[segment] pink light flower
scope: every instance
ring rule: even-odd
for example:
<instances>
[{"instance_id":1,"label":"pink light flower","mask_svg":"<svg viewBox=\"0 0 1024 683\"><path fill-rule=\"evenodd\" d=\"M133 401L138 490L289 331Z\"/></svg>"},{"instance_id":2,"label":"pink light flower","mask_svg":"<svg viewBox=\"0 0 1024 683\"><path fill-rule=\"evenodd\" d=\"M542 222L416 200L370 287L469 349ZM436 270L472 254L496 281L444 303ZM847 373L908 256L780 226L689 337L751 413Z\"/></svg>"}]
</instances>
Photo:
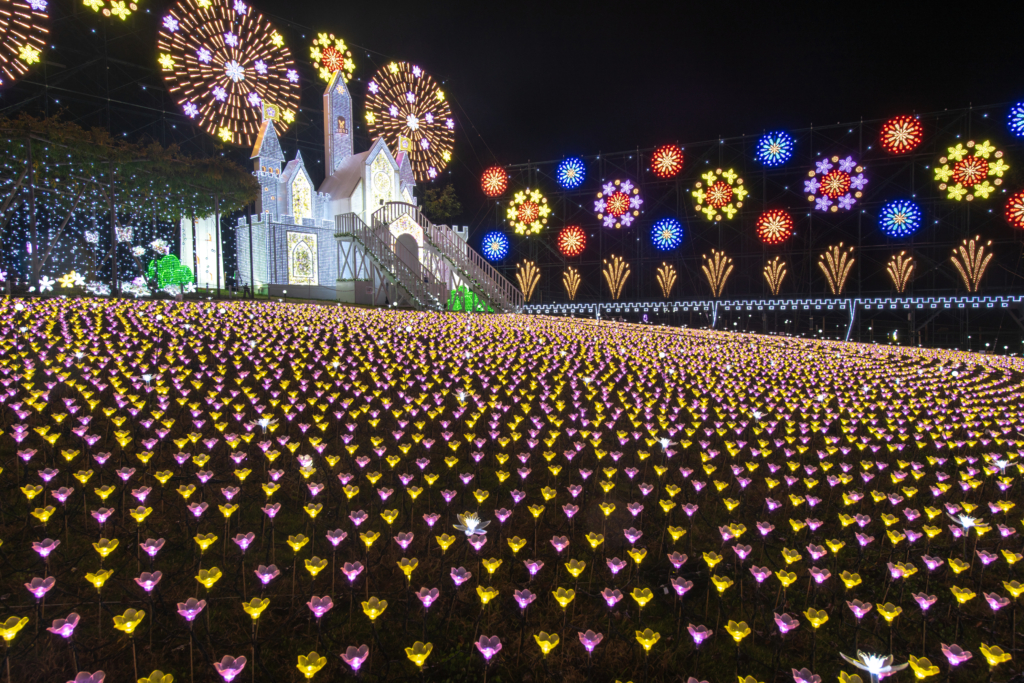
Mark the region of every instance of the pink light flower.
<instances>
[{"instance_id":1,"label":"pink light flower","mask_svg":"<svg viewBox=\"0 0 1024 683\"><path fill-rule=\"evenodd\" d=\"M493 657L502 649L502 645L498 636L489 637L482 634L479 639L475 644L477 648L488 662Z\"/></svg>"},{"instance_id":2,"label":"pink light flower","mask_svg":"<svg viewBox=\"0 0 1024 683\"><path fill-rule=\"evenodd\" d=\"M353 646L349 646L344 654L340 655L343 661L356 673L369 655L369 650L368 646L364 644L357 648Z\"/></svg>"},{"instance_id":3,"label":"pink light flower","mask_svg":"<svg viewBox=\"0 0 1024 683\"><path fill-rule=\"evenodd\" d=\"M587 630L586 632L578 632L578 636L580 641L588 652L588 655L593 652L594 648L600 643L603 638L603 634L595 632L591 630Z\"/></svg>"},{"instance_id":4,"label":"pink light flower","mask_svg":"<svg viewBox=\"0 0 1024 683\"><path fill-rule=\"evenodd\" d=\"M233 680L242 672L246 665L247 661L246 656L240 656L236 658L229 656L224 656L220 662L215 662L214 667L224 680L227 683Z\"/></svg>"},{"instance_id":5,"label":"pink light flower","mask_svg":"<svg viewBox=\"0 0 1024 683\"><path fill-rule=\"evenodd\" d=\"M47 630L66 639L72 636L74 631L78 624L80 619L79 614L72 612L64 619L56 619L52 622L52 626L47 628Z\"/></svg>"}]
</instances>

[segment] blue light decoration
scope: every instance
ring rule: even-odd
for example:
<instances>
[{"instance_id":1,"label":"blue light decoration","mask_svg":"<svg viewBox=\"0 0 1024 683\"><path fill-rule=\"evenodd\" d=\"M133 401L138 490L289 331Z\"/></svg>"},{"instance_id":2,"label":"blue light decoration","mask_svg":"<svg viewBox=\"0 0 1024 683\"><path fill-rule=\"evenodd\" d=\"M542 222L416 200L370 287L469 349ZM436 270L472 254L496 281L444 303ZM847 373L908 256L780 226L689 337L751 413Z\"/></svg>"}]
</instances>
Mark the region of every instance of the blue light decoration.
<instances>
[{"instance_id":1,"label":"blue light decoration","mask_svg":"<svg viewBox=\"0 0 1024 683\"><path fill-rule=\"evenodd\" d=\"M1008 128L1016 137L1024 137L1024 102L1019 102L1011 106L1008 117Z\"/></svg>"},{"instance_id":2,"label":"blue light decoration","mask_svg":"<svg viewBox=\"0 0 1024 683\"><path fill-rule=\"evenodd\" d=\"M556 168L556 180L562 188L569 189L576 189L585 181L586 171L585 165L582 159L578 157L570 157L560 162Z\"/></svg>"},{"instance_id":3,"label":"blue light decoration","mask_svg":"<svg viewBox=\"0 0 1024 683\"><path fill-rule=\"evenodd\" d=\"M507 237L504 233L497 231L492 231L485 235L482 242L482 254L490 261L498 261L504 258L508 255L509 247L509 241Z\"/></svg>"},{"instance_id":4,"label":"blue light decoration","mask_svg":"<svg viewBox=\"0 0 1024 683\"><path fill-rule=\"evenodd\" d=\"M778 166L786 162L792 157L794 146L794 140L791 135L783 131L776 131L764 134L758 142L755 158L766 166Z\"/></svg>"},{"instance_id":5,"label":"blue light decoration","mask_svg":"<svg viewBox=\"0 0 1024 683\"><path fill-rule=\"evenodd\" d=\"M662 218L653 224L651 234L651 239L654 246L661 251L668 251L676 248L682 243L683 235L683 228L680 222L673 218Z\"/></svg>"},{"instance_id":6,"label":"blue light decoration","mask_svg":"<svg viewBox=\"0 0 1024 683\"><path fill-rule=\"evenodd\" d=\"M879 214L879 224L882 231L888 236L897 238L910 236L920 228L923 214L918 205L910 200L894 200L883 205Z\"/></svg>"}]
</instances>

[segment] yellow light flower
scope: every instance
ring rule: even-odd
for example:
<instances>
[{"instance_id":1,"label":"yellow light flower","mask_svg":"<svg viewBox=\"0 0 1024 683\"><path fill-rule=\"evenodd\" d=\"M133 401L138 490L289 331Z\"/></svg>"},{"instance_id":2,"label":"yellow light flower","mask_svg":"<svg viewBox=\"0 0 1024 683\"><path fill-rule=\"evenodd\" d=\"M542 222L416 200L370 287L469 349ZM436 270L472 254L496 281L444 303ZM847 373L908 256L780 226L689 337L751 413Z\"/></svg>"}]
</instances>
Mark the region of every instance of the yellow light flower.
<instances>
[{"instance_id":1,"label":"yellow light flower","mask_svg":"<svg viewBox=\"0 0 1024 683\"><path fill-rule=\"evenodd\" d=\"M269 605L269 599L254 598L247 603L242 603L244 611L255 621L259 618L262 613Z\"/></svg>"},{"instance_id":2,"label":"yellow light flower","mask_svg":"<svg viewBox=\"0 0 1024 683\"><path fill-rule=\"evenodd\" d=\"M35 508L30 515L37 518L45 525L56 510L52 505L48 505L41 508Z\"/></svg>"},{"instance_id":3,"label":"yellow light flower","mask_svg":"<svg viewBox=\"0 0 1024 683\"><path fill-rule=\"evenodd\" d=\"M558 635L553 633L549 634L546 632L542 631L539 633L534 635L535 640L538 644L545 656L551 652L559 643L560 639Z\"/></svg>"},{"instance_id":4,"label":"yellow light flower","mask_svg":"<svg viewBox=\"0 0 1024 683\"><path fill-rule=\"evenodd\" d=\"M890 601L882 605L877 606L877 610L889 624L890 623L903 612L902 607L893 605Z\"/></svg>"},{"instance_id":5,"label":"yellow light flower","mask_svg":"<svg viewBox=\"0 0 1024 683\"><path fill-rule=\"evenodd\" d=\"M1014 579L1013 581L1008 582L1004 581L1003 584L1006 589L1015 600L1023 594L1024 594L1024 586Z\"/></svg>"},{"instance_id":6,"label":"yellow light flower","mask_svg":"<svg viewBox=\"0 0 1024 683\"><path fill-rule=\"evenodd\" d=\"M498 589L480 586L478 586L476 590L480 598L483 605L487 605L492 599L496 597L499 593Z\"/></svg>"},{"instance_id":7,"label":"yellow light flower","mask_svg":"<svg viewBox=\"0 0 1024 683\"><path fill-rule=\"evenodd\" d=\"M218 538L215 534L211 533L209 534L199 534L193 538L204 553Z\"/></svg>"},{"instance_id":8,"label":"yellow light flower","mask_svg":"<svg viewBox=\"0 0 1024 683\"><path fill-rule=\"evenodd\" d=\"M155 670L147 677L138 680L138 683L173 683L174 679L173 674L165 674L161 671Z\"/></svg>"},{"instance_id":9,"label":"yellow light flower","mask_svg":"<svg viewBox=\"0 0 1024 683\"><path fill-rule=\"evenodd\" d=\"M565 589L560 587L552 593L558 603L559 603L563 610L572 602L575 596L575 591L572 589Z\"/></svg>"},{"instance_id":10,"label":"yellow light flower","mask_svg":"<svg viewBox=\"0 0 1024 683\"><path fill-rule=\"evenodd\" d=\"M642 631L636 630L636 639L644 648L645 652L649 652L653 645L657 643L660 638L660 633L655 632L648 628Z\"/></svg>"},{"instance_id":11,"label":"yellow light flower","mask_svg":"<svg viewBox=\"0 0 1024 683\"><path fill-rule=\"evenodd\" d=\"M726 630L736 643L740 643L743 639L751 633L751 629L745 621L736 622L732 620L729 620L726 626Z\"/></svg>"},{"instance_id":12,"label":"yellow light flower","mask_svg":"<svg viewBox=\"0 0 1024 683\"><path fill-rule=\"evenodd\" d=\"M311 503L304 506L304 510L310 518L315 519L317 515L321 512L323 508L323 504L319 503L313 504Z\"/></svg>"},{"instance_id":13,"label":"yellow light flower","mask_svg":"<svg viewBox=\"0 0 1024 683\"><path fill-rule=\"evenodd\" d=\"M305 560L304 565L308 572L314 577L320 572L328 566L328 560L314 556L313 557Z\"/></svg>"},{"instance_id":14,"label":"yellow light flower","mask_svg":"<svg viewBox=\"0 0 1024 683\"><path fill-rule=\"evenodd\" d=\"M406 656L418 667L422 667L424 663L430 654L433 648L432 643L424 643L420 641L416 641L412 647L405 648Z\"/></svg>"},{"instance_id":15,"label":"yellow light flower","mask_svg":"<svg viewBox=\"0 0 1024 683\"><path fill-rule=\"evenodd\" d=\"M712 575L711 580L715 586L717 591L721 594L734 583L731 577Z\"/></svg>"},{"instance_id":16,"label":"yellow light flower","mask_svg":"<svg viewBox=\"0 0 1024 683\"><path fill-rule=\"evenodd\" d=\"M603 502L598 505L603 514L607 517L611 515L614 511L616 506L612 503Z\"/></svg>"},{"instance_id":17,"label":"yellow light flower","mask_svg":"<svg viewBox=\"0 0 1024 683\"><path fill-rule=\"evenodd\" d=\"M786 588L797 580L797 576L795 572L789 572L780 569L775 574L776 578L782 583L783 587Z\"/></svg>"},{"instance_id":18,"label":"yellow light flower","mask_svg":"<svg viewBox=\"0 0 1024 683\"><path fill-rule=\"evenodd\" d=\"M105 558L111 554L119 545L119 541L116 539L112 539L101 538L98 542L92 544L96 551L100 554L101 558Z\"/></svg>"},{"instance_id":19,"label":"yellow light flower","mask_svg":"<svg viewBox=\"0 0 1024 683\"><path fill-rule=\"evenodd\" d=\"M198 575L194 578L208 590L223 576L222 572L217 567L213 567L208 570L200 570Z\"/></svg>"},{"instance_id":20,"label":"yellow light flower","mask_svg":"<svg viewBox=\"0 0 1024 683\"><path fill-rule=\"evenodd\" d=\"M823 610L817 610L812 607L807 609L804 613L804 615L815 629L818 628L828 621L828 614Z\"/></svg>"},{"instance_id":21,"label":"yellow light flower","mask_svg":"<svg viewBox=\"0 0 1024 683\"><path fill-rule=\"evenodd\" d=\"M536 520L544 510L544 505L532 505L527 508Z\"/></svg>"},{"instance_id":22,"label":"yellow light flower","mask_svg":"<svg viewBox=\"0 0 1024 683\"><path fill-rule=\"evenodd\" d=\"M848 590L862 583L862 580L859 574L843 571L840 575L840 577Z\"/></svg>"},{"instance_id":23,"label":"yellow light flower","mask_svg":"<svg viewBox=\"0 0 1024 683\"><path fill-rule=\"evenodd\" d=\"M0 636L5 641L9 643L17 634L29 621L29 617L20 617L12 616L0 624Z\"/></svg>"},{"instance_id":24,"label":"yellow light flower","mask_svg":"<svg viewBox=\"0 0 1024 683\"><path fill-rule=\"evenodd\" d=\"M713 551L703 552L703 557L708 565L709 569L713 569L716 565L722 561L723 557Z\"/></svg>"},{"instance_id":25,"label":"yellow light flower","mask_svg":"<svg viewBox=\"0 0 1024 683\"><path fill-rule=\"evenodd\" d=\"M496 570L500 567L502 563L502 559L483 559L482 563L484 567L488 572L488 574L493 575Z\"/></svg>"},{"instance_id":26,"label":"yellow light flower","mask_svg":"<svg viewBox=\"0 0 1024 683\"><path fill-rule=\"evenodd\" d=\"M581 573L585 570L586 562L581 560L575 560L575 559L565 564L567 569L574 578L578 578Z\"/></svg>"},{"instance_id":27,"label":"yellow light flower","mask_svg":"<svg viewBox=\"0 0 1024 683\"><path fill-rule=\"evenodd\" d=\"M381 513L381 516L386 522L390 527L399 516L399 511L396 509L392 510L386 510Z\"/></svg>"},{"instance_id":28,"label":"yellow light flower","mask_svg":"<svg viewBox=\"0 0 1024 683\"><path fill-rule=\"evenodd\" d=\"M95 573L87 573L85 576L86 580L90 582L97 590L101 589L104 584L110 577L113 573L113 570L102 570Z\"/></svg>"},{"instance_id":29,"label":"yellow light flower","mask_svg":"<svg viewBox=\"0 0 1024 683\"><path fill-rule=\"evenodd\" d=\"M979 646L982 653L990 667L994 667L1001 663L1008 661L1012 658L1011 654L1003 651L999 646L994 646L990 647L983 643Z\"/></svg>"},{"instance_id":30,"label":"yellow light flower","mask_svg":"<svg viewBox=\"0 0 1024 683\"><path fill-rule=\"evenodd\" d=\"M959 604L963 604L976 597L976 593L967 588L962 588L955 586L951 586L950 590Z\"/></svg>"},{"instance_id":31,"label":"yellow light flower","mask_svg":"<svg viewBox=\"0 0 1024 683\"><path fill-rule=\"evenodd\" d=\"M397 564L398 566L408 579L411 580L411 576L413 572L418 566L418 559L414 558L402 558Z\"/></svg>"},{"instance_id":32,"label":"yellow light flower","mask_svg":"<svg viewBox=\"0 0 1024 683\"><path fill-rule=\"evenodd\" d=\"M627 551L628 555L632 558L637 565L640 565L642 561L647 555L647 550L644 548L632 548Z\"/></svg>"},{"instance_id":33,"label":"yellow light flower","mask_svg":"<svg viewBox=\"0 0 1024 683\"><path fill-rule=\"evenodd\" d=\"M637 603L641 609L649 602L653 599L653 591L648 588L643 588L635 587L631 593L631 596Z\"/></svg>"},{"instance_id":34,"label":"yellow light flower","mask_svg":"<svg viewBox=\"0 0 1024 683\"><path fill-rule=\"evenodd\" d=\"M114 616L114 622L115 628L124 632L130 636L142 621L146 613L142 610L128 609L122 615Z\"/></svg>"},{"instance_id":35,"label":"yellow light flower","mask_svg":"<svg viewBox=\"0 0 1024 683\"><path fill-rule=\"evenodd\" d=\"M130 511L131 516L139 525L153 512L152 508L140 506Z\"/></svg>"},{"instance_id":36,"label":"yellow light flower","mask_svg":"<svg viewBox=\"0 0 1024 683\"><path fill-rule=\"evenodd\" d=\"M910 666L918 680L922 680L939 674L941 669L937 666L932 664L928 658L924 657L920 658L910 655L909 660Z\"/></svg>"},{"instance_id":37,"label":"yellow light flower","mask_svg":"<svg viewBox=\"0 0 1024 683\"><path fill-rule=\"evenodd\" d=\"M668 526L668 532L672 538L673 542L677 541L687 532L683 527Z\"/></svg>"},{"instance_id":38,"label":"yellow light flower","mask_svg":"<svg viewBox=\"0 0 1024 683\"><path fill-rule=\"evenodd\" d=\"M379 617L386 609L388 604L386 600L379 600L375 597L371 597L369 600L361 603L364 612L372 621Z\"/></svg>"},{"instance_id":39,"label":"yellow light flower","mask_svg":"<svg viewBox=\"0 0 1024 683\"><path fill-rule=\"evenodd\" d=\"M317 652L313 651L306 655L299 655L298 660L297 667L306 679L312 679L315 674L327 664L327 658L320 656Z\"/></svg>"},{"instance_id":40,"label":"yellow light flower","mask_svg":"<svg viewBox=\"0 0 1024 683\"><path fill-rule=\"evenodd\" d=\"M443 554L455 541L456 537L446 534L442 534L435 537L437 542L441 546ZM510 545L513 539L509 539ZM522 542L525 544L525 541Z\"/></svg>"}]
</instances>

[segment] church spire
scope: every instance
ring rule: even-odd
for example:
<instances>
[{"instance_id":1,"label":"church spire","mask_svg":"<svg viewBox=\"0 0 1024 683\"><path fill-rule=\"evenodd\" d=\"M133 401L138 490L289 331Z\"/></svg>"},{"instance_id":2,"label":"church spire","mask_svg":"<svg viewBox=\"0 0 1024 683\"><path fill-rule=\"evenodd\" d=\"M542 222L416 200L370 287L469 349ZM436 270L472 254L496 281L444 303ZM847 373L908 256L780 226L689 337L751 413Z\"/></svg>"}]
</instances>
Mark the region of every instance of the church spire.
<instances>
[{"instance_id":1,"label":"church spire","mask_svg":"<svg viewBox=\"0 0 1024 683\"><path fill-rule=\"evenodd\" d=\"M325 172L328 177L332 175L346 159L353 155L352 125L352 99L344 80L342 71L334 72L326 88L323 98L326 167Z\"/></svg>"},{"instance_id":2,"label":"church spire","mask_svg":"<svg viewBox=\"0 0 1024 683\"><path fill-rule=\"evenodd\" d=\"M286 161L273 123L278 119L279 113L276 106L264 103L262 111L263 118L251 157L254 162L254 170L258 173L265 173L280 174L281 164Z\"/></svg>"}]
</instances>

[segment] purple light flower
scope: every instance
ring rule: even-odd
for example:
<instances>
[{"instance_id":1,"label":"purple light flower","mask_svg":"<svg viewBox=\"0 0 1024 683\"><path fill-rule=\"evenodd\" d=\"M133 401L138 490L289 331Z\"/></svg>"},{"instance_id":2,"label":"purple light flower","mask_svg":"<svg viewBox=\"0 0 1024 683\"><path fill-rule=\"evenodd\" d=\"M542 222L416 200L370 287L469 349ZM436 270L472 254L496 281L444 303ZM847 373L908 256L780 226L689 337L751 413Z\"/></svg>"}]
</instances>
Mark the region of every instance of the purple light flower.
<instances>
[{"instance_id":1,"label":"purple light flower","mask_svg":"<svg viewBox=\"0 0 1024 683\"><path fill-rule=\"evenodd\" d=\"M613 575L615 575L627 566L627 562L623 561L616 557L606 559L606 562L609 568Z\"/></svg>"},{"instance_id":2,"label":"purple light flower","mask_svg":"<svg viewBox=\"0 0 1024 683\"><path fill-rule=\"evenodd\" d=\"M457 568L452 568L450 572L451 577L456 586L460 586L471 578L472 573L462 567Z\"/></svg>"},{"instance_id":3,"label":"purple light flower","mask_svg":"<svg viewBox=\"0 0 1024 683\"><path fill-rule=\"evenodd\" d=\"M696 626L689 624L687 629L694 641L695 645L699 647L701 643L713 634L713 630L709 629L702 625Z\"/></svg>"},{"instance_id":4,"label":"purple light flower","mask_svg":"<svg viewBox=\"0 0 1024 683\"><path fill-rule=\"evenodd\" d=\"M146 541L140 544L141 549L148 554L152 558L154 558L165 543L165 539L147 539Z\"/></svg>"},{"instance_id":5,"label":"purple light flower","mask_svg":"<svg viewBox=\"0 0 1024 683\"><path fill-rule=\"evenodd\" d=\"M344 531L340 529L335 529L327 532L326 537L333 547L337 547L340 543L346 539L348 534Z\"/></svg>"},{"instance_id":6,"label":"purple light flower","mask_svg":"<svg viewBox=\"0 0 1024 683\"><path fill-rule=\"evenodd\" d=\"M279 570L274 564L268 565L270 566L260 565L254 572L263 585L266 585L280 574Z\"/></svg>"},{"instance_id":7,"label":"purple light flower","mask_svg":"<svg viewBox=\"0 0 1024 683\"><path fill-rule=\"evenodd\" d=\"M232 539L240 548L244 554L254 540L255 536L253 532L249 532L245 534L238 534Z\"/></svg>"},{"instance_id":8,"label":"purple light flower","mask_svg":"<svg viewBox=\"0 0 1024 683\"><path fill-rule=\"evenodd\" d=\"M502 649L502 645L498 636L489 637L482 634L479 639L475 644L477 648L484 657L488 661L498 653Z\"/></svg>"},{"instance_id":9,"label":"purple light flower","mask_svg":"<svg viewBox=\"0 0 1024 683\"><path fill-rule=\"evenodd\" d=\"M47 538L40 542L33 542L32 547L42 558L46 558L62 543L58 540L54 540Z\"/></svg>"},{"instance_id":10,"label":"purple light flower","mask_svg":"<svg viewBox=\"0 0 1024 683\"><path fill-rule=\"evenodd\" d=\"M315 616L318 620L324 616L329 611L333 608L334 604L332 598L329 596L325 596L321 598L317 596L312 596L310 601L306 603Z\"/></svg>"},{"instance_id":11,"label":"purple light flower","mask_svg":"<svg viewBox=\"0 0 1024 683\"><path fill-rule=\"evenodd\" d=\"M93 673L85 672L79 672L73 680L67 683L103 683L106 674L101 670Z\"/></svg>"},{"instance_id":12,"label":"purple light flower","mask_svg":"<svg viewBox=\"0 0 1024 683\"><path fill-rule=\"evenodd\" d=\"M46 629L52 633L67 639L71 637L79 622L80 616L76 613L71 613L64 619L56 619L52 622L52 626Z\"/></svg>"},{"instance_id":13,"label":"purple light flower","mask_svg":"<svg viewBox=\"0 0 1024 683\"><path fill-rule=\"evenodd\" d=\"M775 621L780 631L780 633L785 634L799 626L799 620L786 613L780 614L775 613L774 615Z\"/></svg>"},{"instance_id":14,"label":"purple light flower","mask_svg":"<svg viewBox=\"0 0 1024 683\"><path fill-rule=\"evenodd\" d=\"M514 596L521 609L525 609L535 600L537 595L526 589L521 590L515 590Z\"/></svg>"},{"instance_id":15,"label":"purple light flower","mask_svg":"<svg viewBox=\"0 0 1024 683\"><path fill-rule=\"evenodd\" d=\"M439 597L439 591L437 588L429 589L425 587L421 587L421 588L416 594L416 595L423 605L424 609L428 609Z\"/></svg>"},{"instance_id":16,"label":"purple light flower","mask_svg":"<svg viewBox=\"0 0 1024 683\"><path fill-rule=\"evenodd\" d=\"M821 676L813 674L806 667L799 670L795 669L792 669L792 673L795 683L821 683Z\"/></svg>"},{"instance_id":17,"label":"purple light flower","mask_svg":"<svg viewBox=\"0 0 1024 683\"><path fill-rule=\"evenodd\" d=\"M683 595L693 587L693 583L680 577L670 579L671 584L677 595L681 597Z\"/></svg>"},{"instance_id":18,"label":"purple light flower","mask_svg":"<svg viewBox=\"0 0 1024 683\"><path fill-rule=\"evenodd\" d=\"M578 636L581 643L586 648L588 655L593 652L594 648L603 640L603 634L595 632L591 630L587 630L586 632L578 632Z\"/></svg>"},{"instance_id":19,"label":"purple light flower","mask_svg":"<svg viewBox=\"0 0 1024 683\"><path fill-rule=\"evenodd\" d=\"M972 653L964 650L956 644L947 646L946 644L941 644L941 649L943 653L947 658L951 666L956 666L972 658Z\"/></svg>"},{"instance_id":20,"label":"purple light flower","mask_svg":"<svg viewBox=\"0 0 1024 683\"><path fill-rule=\"evenodd\" d=\"M195 598L189 598L185 603L177 603L177 610L180 615L190 622L194 621L196 617L200 614L207 604L205 600L198 600Z\"/></svg>"},{"instance_id":21,"label":"purple light flower","mask_svg":"<svg viewBox=\"0 0 1024 683\"><path fill-rule=\"evenodd\" d=\"M160 581L162 577L162 572L157 571L155 572L144 572L134 580L144 591L148 593L152 591Z\"/></svg>"},{"instance_id":22,"label":"purple light flower","mask_svg":"<svg viewBox=\"0 0 1024 683\"><path fill-rule=\"evenodd\" d=\"M236 658L229 656L224 656L220 662L215 662L214 666L217 671L222 677L228 683L238 676L246 666L247 660L245 656L240 656Z\"/></svg>"},{"instance_id":23,"label":"purple light flower","mask_svg":"<svg viewBox=\"0 0 1024 683\"><path fill-rule=\"evenodd\" d=\"M369 653L369 647L364 644L357 648L353 646L349 646L344 654L340 655L345 663L352 668L353 672L357 672L368 657Z\"/></svg>"},{"instance_id":24,"label":"purple light flower","mask_svg":"<svg viewBox=\"0 0 1024 683\"><path fill-rule=\"evenodd\" d=\"M364 568L362 563L358 562L350 563L346 562L342 567L342 571L352 584Z\"/></svg>"},{"instance_id":25,"label":"purple light flower","mask_svg":"<svg viewBox=\"0 0 1024 683\"><path fill-rule=\"evenodd\" d=\"M871 602L864 603L859 600L855 600L846 602L848 606L857 619L861 619L870 612L873 606Z\"/></svg>"},{"instance_id":26,"label":"purple light flower","mask_svg":"<svg viewBox=\"0 0 1024 683\"><path fill-rule=\"evenodd\" d=\"M624 597L620 590L616 589L606 588L601 593L602 598L605 600L609 608L612 608Z\"/></svg>"},{"instance_id":27,"label":"purple light flower","mask_svg":"<svg viewBox=\"0 0 1024 683\"><path fill-rule=\"evenodd\" d=\"M52 589L56 582L55 578L51 576L46 578L34 578L28 583L24 584L27 590L34 595L37 599L41 599L48 591Z\"/></svg>"}]
</instances>

